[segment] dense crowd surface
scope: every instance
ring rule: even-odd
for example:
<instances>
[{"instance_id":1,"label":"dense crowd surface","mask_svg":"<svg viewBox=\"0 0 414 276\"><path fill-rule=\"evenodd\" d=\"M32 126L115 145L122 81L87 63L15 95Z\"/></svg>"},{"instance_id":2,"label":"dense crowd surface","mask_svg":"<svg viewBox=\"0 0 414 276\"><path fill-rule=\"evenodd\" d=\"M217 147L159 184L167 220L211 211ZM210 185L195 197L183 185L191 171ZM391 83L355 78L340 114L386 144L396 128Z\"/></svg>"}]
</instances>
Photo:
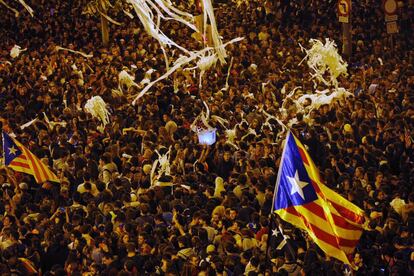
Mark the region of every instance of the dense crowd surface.
<instances>
[{"instance_id":1,"label":"dense crowd surface","mask_svg":"<svg viewBox=\"0 0 414 276\"><path fill-rule=\"evenodd\" d=\"M292 104L297 96L327 88L312 81L299 44L307 47L310 38L335 40L341 50L341 26L336 17L336 1L247 1L249 5L215 4L219 30L225 42L240 35L244 40L227 48L229 56L227 65L217 66L206 73L199 89L198 76L179 71L157 84L132 107L131 102L140 89L132 88L121 97L111 91L118 88L118 73L125 68L140 82L149 68L153 68L152 81L166 71L164 56L157 41L147 35L138 19L130 19L123 13L110 15L121 22L121 26L110 25L110 46L102 47L99 17L81 14L86 1L35 0L27 2L36 10L33 18L23 11L18 18L4 7L0 11L0 114L3 131L15 134L17 139L51 167L62 182L37 184L32 176L15 172L3 167L0 172L0 275L27 275L31 272L26 260L45 275L301 275L339 275L350 270L341 263L326 256L308 237L287 223L278 221L290 237L289 244L281 249L268 248L267 238L271 233L269 217L285 133L275 120L266 121L265 112L282 119L307 147L326 184L364 210L369 222L352 259L358 270L351 273L363 275L411 275L414 270L413 234L414 230L414 65L414 9L406 3L399 13L400 34L386 35L381 1L352 1L352 55L348 60L348 76L339 78L340 85L355 95L343 101L323 106L306 116ZM217 128L217 143L203 147L189 127L204 108L203 101L210 107L211 114L229 120L228 128L236 127L235 146L226 144L225 127L215 122L210 123ZM97 94L103 98L111 111L110 122L103 132L96 129L101 123L82 109L88 99ZM201 49L190 29L169 21L161 26L165 32L188 49ZM153 162L170 149L171 172L151 184L150 174ZM91 59L65 51L54 52L55 45L94 54ZM13 60L8 53L15 43L28 50ZM223 91L231 56L233 58L227 89ZM301 86L293 98L285 99L289 91ZM173 60L178 57L178 50L167 49ZM36 118L37 122L22 130L20 126ZM287 113L279 115L283 103Z\"/></svg>"}]
</instances>

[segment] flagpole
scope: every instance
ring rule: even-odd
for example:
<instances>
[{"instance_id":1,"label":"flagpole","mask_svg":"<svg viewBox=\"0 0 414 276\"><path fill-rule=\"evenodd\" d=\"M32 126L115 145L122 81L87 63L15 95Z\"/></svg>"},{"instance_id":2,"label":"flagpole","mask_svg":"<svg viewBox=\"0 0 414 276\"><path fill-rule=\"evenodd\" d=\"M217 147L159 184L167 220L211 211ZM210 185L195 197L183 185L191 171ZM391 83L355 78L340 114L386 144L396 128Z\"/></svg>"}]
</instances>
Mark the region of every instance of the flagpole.
<instances>
[{"instance_id":1,"label":"flagpole","mask_svg":"<svg viewBox=\"0 0 414 276\"><path fill-rule=\"evenodd\" d=\"M273 212L269 215L270 221L270 223L268 227L268 237L266 243L265 259L265 263L266 267L269 264L269 267L271 269L272 269L272 265L270 264L269 263L269 247L270 242L272 235L271 230L272 232L273 226L273 224L272 226L275 217L273 213ZM270 261L271 263L271 260Z\"/></svg>"},{"instance_id":2,"label":"flagpole","mask_svg":"<svg viewBox=\"0 0 414 276\"><path fill-rule=\"evenodd\" d=\"M269 262L269 246L272 235L271 231L272 231L274 222L275 223L276 218L274 214L274 206L275 200L277 193L283 165L283 157L285 153L286 149L286 144L289 137L290 131L291 130L288 130L286 138L284 142L283 149L279 166L277 178L275 185L275 187L272 202L271 211L269 216L270 220L268 235L268 238L266 244L266 249L265 264L267 265ZM271 264L269 267L270 267L271 270Z\"/></svg>"},{"instance_id":3,"label":"flagpole","mask_svg":"<svg viewBox=\"0 0 414 276\"><path fill-rule=\"evenodd\" d=\"M291 132L292 131L288 130L285 141L284 142L283 149L279 166L277 178L275 186L270 217L271 215L271 223L273 223L276 218L274 214L274 207L275 199L277 194L281 176L282 175L282 171L284 160L285 153L286 151L286 146ZM286 246L287 246L289 251L293 258L295 258L295 254L294 250L290 244L285 237L283 230L280 224L277 225L277 226L283 238L286 242ZM268 236L268 238L266 252L266 262L268 258L268 252L269 242L271 237L271 233L269 231ZM271 225L268 227L272 228Z\"/></svg>"},{"instance_id":4,"label":"flagpole","mask_svg":"<svg viewBox=\"0 0 414 276\"><path fill-rule=\"evenodd\" d=\"M286 149L286 144L289 137L290 131L291 130L288 130L286 138L284 142L283 149L281 157L281 160L279 166L277 178L275 186L274 192L271 209L271 214L273 214L274 210L274 204L277 193L280 180L282 171L283 163L283 157L285 153Z\"/></svg>"},{"instance_id":5,"label":"flagpole","mask_svg":"<svg viewBox=\"0 0 414 276\"><path fill-rule=\"evenodd\" d=\"M2 130L2 150L3 148L2 157L2 163L4 163L0 165L3 165L5 166L6 162L5 157L4 140L4 133Z\"/></svg>"}]
</instances>

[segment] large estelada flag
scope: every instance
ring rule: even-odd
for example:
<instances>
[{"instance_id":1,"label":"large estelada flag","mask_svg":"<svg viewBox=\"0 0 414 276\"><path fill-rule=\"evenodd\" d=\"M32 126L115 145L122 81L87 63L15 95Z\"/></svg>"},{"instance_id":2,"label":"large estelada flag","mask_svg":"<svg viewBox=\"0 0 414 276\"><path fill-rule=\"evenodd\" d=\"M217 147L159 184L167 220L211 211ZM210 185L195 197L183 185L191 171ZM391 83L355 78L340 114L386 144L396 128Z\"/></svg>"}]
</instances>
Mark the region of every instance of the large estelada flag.
<instances>
[{"instance_id":1,"label":"large estelada flag","mask_svg":"<svg viewBox=\"0 0 414 276\"><path fill-rule=\"evenodd\" d=\"M276 184L273 210L284 220L306 231L315 243L328 255L338 259L347 264L351 264L350 257L359 241L363 231L363 226L365 218L362 210L323 184L320 179L318 170L304 147L290 131L286 139Z\"/></svg>"},{"instance_id":2,"label":"large estelada flag","mask_svg":"<svg viewBox=\"0 0 414 276\"><path fill-rule=\"evenodd\" d=\"M25 173L33 175L37 183L42 183L46 181L60 182L56 175L42 162L29 150L16 140L11 137L2 131L3 143L4 162L7 167L11 168L16 171Z\"/></svg>"}]
</instances>

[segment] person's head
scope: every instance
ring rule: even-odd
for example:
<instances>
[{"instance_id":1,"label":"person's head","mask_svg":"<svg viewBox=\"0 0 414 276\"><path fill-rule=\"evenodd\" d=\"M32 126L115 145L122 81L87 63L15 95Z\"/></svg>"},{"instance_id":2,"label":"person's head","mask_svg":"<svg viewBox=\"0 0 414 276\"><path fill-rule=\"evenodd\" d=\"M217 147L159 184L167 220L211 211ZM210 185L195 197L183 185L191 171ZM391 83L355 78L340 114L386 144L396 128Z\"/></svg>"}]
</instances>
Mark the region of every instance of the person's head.
<instances>
[{"instance_id":1,"label":"person's head","mask_svg":"<svg viewBox=\"0 0 414 276\"><path fill-rule=\"evenodd\" d=\"M73 261L70 261L66 267L66 272L70 275L78 271L78 267L79 265L77 261L75 260L71 260Z\"/></svg>"},{"instance_id":2,"label":"person's head","mask_svg":"<svg viewBox=\"0 0 414 276\"><path fill-rule=\"evenodd\" d=\"M15 221L14 217L10 215L7 215L3 217L3 225L4 229L6 227L10 227Z\"/></svg>"},{"instance_id":3,"label":"person's head","mask_svg":"<svg viewBox=\"0 0 414 276\"><path fill-rule=\"evenodd\" d=\"M102 166L110 163L111 162L111 158L110 154L106 153L102 155L99 160L99 164Z\"/></svg>"},{"instance_id":4,"label":"person's head","mask_svg":"<svg viewBox=\"0 0 414 276\"><path fill-rule=\"evenodd\" d=\"M6 211L9 215L12 211L12 207L10 203L6 203L4 206L5 213Z\"/></svg>"},{"instance_id":5,"label":"person's head","mask_svg":"<svg viewBox=\"0 0 414 276\"><path fill-rule=\"evenodd\" d=\"M248 179L246 175L247 174L241 174L241 176L240 174L238 178L237 181L238 179L238 184L241 186L245 186L247 183Z\"/></svg>"},{"instance_id":6,"label":"person's head","mask_svg":"<svg viewBox=\"0 0 414 276\"><path fill-rule=\"evenodd\" d=\"M237 210L235 209L231 209L229 213L229 216L230 220L235 220L237 217Z\"/></svg>"},{"instance_id":7,"label":"person's head","mask_svg":"<svg viewBox=\"0 0 414 276\"><path fill-rule=\"evenodd\" d=\"M381 190L379 192L378 190L377 198L379 201L383 201L386 197L385 193Z\"/></svg>"},{"instance_id":8,"label":"person's head","mask_svg":"<svg viewBox=\"0 0 414 276\"><path fill-rule=\"evenodd\" d=\"M363 259L361 254L357 252L356 254L355 252L354 259L354 264L357 266L359 266L363 264Z\"/></svg>"},{"instance_id":9,"label":"person's head","mask_svg":"<svg viewBox=\"0 0 414 276\"><path fill-rule=\"evenodd\" d=\"M139 246L143 245L146 241L146 238L144 234L139 234L137 240L138 240L138 244Z\"/></svg>"},{"instance_id":10,"label":"person's head","mask_svg":"<svg viewBox=\"0 0 414 276\"><path fill-rule=\"evenodd\" d=\"M85 191L86 189L89 193L91 191L92 187L91 183L90 182L86 182L84 185Z\"/></svg>"},{"instance_id":11,"label":"person's head","mask_svg":"<svg viewBox=\"0 0 414 276\"><path fill-rule=\"evenodd\" d=\"M231 159L231 152L229 151L225 151L223 155L223 159L226 163L227 162Z\"/></svg>"},{"instance_id":12,"label":"person's head","mask_svg":"<svg viewBox=\"0 0 414 276\"><path fill-rule=\"evenodd\" d=\"M90 176L89 172L84 172L83 177L84 182L89 182L91 180L91 176Z\"/></svg>"},{"instance_id":13,"label":"person's head","mask_svg":"<svg viewBox=\"0 0 414 276\"><path fill-rule=\"evenodd\" d=\"M364 168L362 167L357 167L355 171L355 175L354 176L359 179L362 179L364 174Z\"/></svg>"},{"instance_id":14,"label":"person's head","mask_svg":"<svg viewBox=\"0 0 414 276\"><path fill-rule=\"evenodd\" d=\"M204 213L205 214L201 214L199 218L199 223L202 225L206 225L208 224L210 220L209 215Z\"/></svg>"},{"instance_id":15,"label":"person's head","mask_svg":"<svg viewBox=\"0 0 414 276\"><path fill-rule=\"evenodd\" d=\"M107 266L111 265L114 259L113 260L113 255L110 253L106 253L103 255L102 262L103 264Z\"/></svg>"}]
</instances>

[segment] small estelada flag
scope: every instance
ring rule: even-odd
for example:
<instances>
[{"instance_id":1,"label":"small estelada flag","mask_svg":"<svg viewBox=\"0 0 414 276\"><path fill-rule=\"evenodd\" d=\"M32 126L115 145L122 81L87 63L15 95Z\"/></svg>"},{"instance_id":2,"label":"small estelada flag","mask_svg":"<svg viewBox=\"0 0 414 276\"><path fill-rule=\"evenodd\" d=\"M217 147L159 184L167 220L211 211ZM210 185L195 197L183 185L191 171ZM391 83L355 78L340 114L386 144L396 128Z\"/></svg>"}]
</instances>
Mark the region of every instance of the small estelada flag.
<instances>
[{"instance_id":1,"label":"small estelada flag","mask_svg":"<svg viewBox=\"0 0 414 276\"><path fill-rule=\"evenodd\" d=\"M60 182L58 178L49 168L49 167L42 162L29 150L17 141L2 131L3 143L4 165L16 171L26 173L34 176L37 183L42 183L48 181L56 182Z\"/></svg>"}]
</instances>

